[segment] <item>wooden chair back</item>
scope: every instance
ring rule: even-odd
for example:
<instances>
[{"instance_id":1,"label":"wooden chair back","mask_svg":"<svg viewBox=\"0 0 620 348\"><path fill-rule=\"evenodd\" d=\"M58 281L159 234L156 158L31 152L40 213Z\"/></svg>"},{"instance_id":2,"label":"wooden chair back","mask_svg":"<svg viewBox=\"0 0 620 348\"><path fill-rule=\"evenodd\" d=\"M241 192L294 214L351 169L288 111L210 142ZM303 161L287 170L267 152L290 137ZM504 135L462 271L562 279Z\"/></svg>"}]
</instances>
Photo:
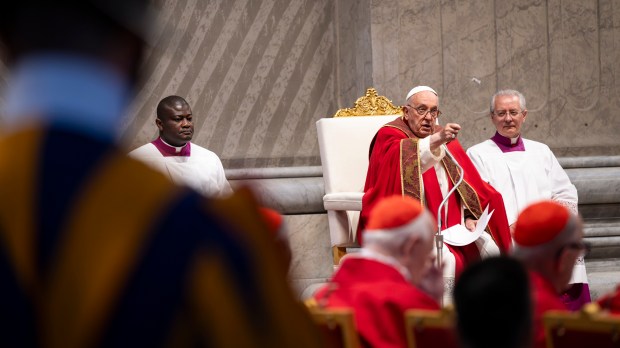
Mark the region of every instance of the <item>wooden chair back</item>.
<instances>
[{"instance_id":1,"label":"wooden chair back","mask_svg":"<svg viewBox=\"0 0 620 348\"><path fill-rule=\"evenodd\" d=\"M329 309L314 307L309 309L311 315L315 323L318 327L323 336L327 346L337 348L360 348L361 346L354 319L354 313L352 309Z\"/></svg>"},{"instance_id":2,"label":"wooden chair back","mask_svg":"<svg viewBox=\"0 0 620 348\"><path fill-rule=\"evenodd\" d=\"M612 315L601 311L599 307L594 303L586 305L580 312L569 312L551 311L544 314L543 318L543 322L545 329L547 347L552 348L565 348L590 347L603 348L620 347L620 316Z\"/></svg>"},{"instance_id":3,"label":"wooden chair back","mask_svg":"<svg viewBox=\"0 0 620 348\"><path fill-rule=\"evenodd\" d=\"M414 309L405 311L405 320L408 348L424 348L431 347L454 348L458 348L458 343L455 326L455 314L452 307L448 307L441 310L420 310Z\"/></svg>"}]
</instances>

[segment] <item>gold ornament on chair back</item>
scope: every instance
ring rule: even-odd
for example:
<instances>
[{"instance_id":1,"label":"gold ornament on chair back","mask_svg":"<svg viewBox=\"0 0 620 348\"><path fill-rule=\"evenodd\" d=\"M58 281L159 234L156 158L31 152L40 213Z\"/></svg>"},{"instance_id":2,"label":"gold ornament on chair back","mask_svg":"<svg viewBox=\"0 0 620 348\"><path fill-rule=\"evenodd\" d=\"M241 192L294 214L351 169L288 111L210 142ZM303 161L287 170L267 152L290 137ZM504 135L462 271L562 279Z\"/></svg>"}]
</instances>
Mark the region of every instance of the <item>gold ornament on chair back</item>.
<instances>
[{"instance_id":1,"label":"gold ornament on chair back","mask_svg":"<svg viewBox=\"0 0 620 348\"><path fill-rule=\"evenodd\" d=\"M390 100L383 96L379 96L373 87L367 89L365 96L363 96L357 99L353 108L349 108L339 109L333 117L369 116L382 115L402 115L402 111L400 107L394 106Z\"/></svg>"}]
</instances>

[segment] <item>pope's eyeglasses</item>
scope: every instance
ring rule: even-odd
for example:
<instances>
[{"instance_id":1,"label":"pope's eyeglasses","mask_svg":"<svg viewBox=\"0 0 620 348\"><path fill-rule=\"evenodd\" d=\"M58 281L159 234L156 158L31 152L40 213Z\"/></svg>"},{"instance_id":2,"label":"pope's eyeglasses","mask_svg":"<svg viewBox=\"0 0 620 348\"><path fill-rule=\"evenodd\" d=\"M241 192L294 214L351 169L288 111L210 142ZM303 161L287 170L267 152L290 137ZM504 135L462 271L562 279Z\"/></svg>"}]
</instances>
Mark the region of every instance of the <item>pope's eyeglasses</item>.
<instances>
[{"instance_id":1,"label":"pope's eyeglasses","mask_svg":"<svg viewBox=\"0 0 620 348\"><path fill-rule=\"evenodd\" d=\"M439 109L435 108L429 109L424 106L415 107L411 105L407 104L406 106L407 106L415 110L418 115L424 117L428 114L430 114L432 118L436 118L440 116L441 115L441 111Z\"/></svg>"}]
</instances>

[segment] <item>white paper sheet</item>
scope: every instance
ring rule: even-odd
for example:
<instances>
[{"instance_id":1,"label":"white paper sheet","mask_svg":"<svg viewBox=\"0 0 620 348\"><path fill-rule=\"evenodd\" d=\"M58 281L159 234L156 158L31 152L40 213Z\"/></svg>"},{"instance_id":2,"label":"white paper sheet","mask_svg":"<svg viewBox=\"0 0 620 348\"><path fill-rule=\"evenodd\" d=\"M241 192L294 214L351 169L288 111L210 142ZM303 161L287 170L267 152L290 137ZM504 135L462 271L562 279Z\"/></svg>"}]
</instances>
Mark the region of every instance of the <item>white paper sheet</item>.
<instances>
[{"instance_id":1,"label":"white paper sheet","mask_svg":"<svg viewBox=\"0 0 620 348\"><path fill-rule=\"evenodd\" d=\"M441 233L444 237L444 243L455 246L464 246L472 243L479 238L484 231L494 211L488 212L488 204L483 213L478 220L475 231L469 231L467 228L460 224L456 225L442 231Z\"/></svg>"}]
</instances>

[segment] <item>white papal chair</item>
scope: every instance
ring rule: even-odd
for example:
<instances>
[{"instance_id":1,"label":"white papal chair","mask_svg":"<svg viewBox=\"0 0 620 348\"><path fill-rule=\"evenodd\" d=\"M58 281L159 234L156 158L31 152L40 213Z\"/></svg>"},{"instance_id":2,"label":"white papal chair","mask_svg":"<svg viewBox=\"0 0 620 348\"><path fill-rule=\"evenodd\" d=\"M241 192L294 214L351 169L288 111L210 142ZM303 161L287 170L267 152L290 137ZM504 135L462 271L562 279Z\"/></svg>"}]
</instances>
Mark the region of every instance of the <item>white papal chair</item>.
<instances>
[{"instance_id":1,"label":"white papal chair","mask_svg":"<svg viewBox=\"0 0 620 348\"><path fill-rule=\"evenodd\" d=\"M347 248L358 246L355 236L362 204L363 190L368 166L369 146L374 136L380 127L398 116L402 116L402 110L394 105L385 96L379 96L374 88L369 88L364 96L358 98L353 108L340 109L333 117L320 119L317 123L317 129L325 188L324 207L327 212L331 244L333 251L334 265L338 265L341 259L346 253Z\"/></svg>"}]
</instances>

